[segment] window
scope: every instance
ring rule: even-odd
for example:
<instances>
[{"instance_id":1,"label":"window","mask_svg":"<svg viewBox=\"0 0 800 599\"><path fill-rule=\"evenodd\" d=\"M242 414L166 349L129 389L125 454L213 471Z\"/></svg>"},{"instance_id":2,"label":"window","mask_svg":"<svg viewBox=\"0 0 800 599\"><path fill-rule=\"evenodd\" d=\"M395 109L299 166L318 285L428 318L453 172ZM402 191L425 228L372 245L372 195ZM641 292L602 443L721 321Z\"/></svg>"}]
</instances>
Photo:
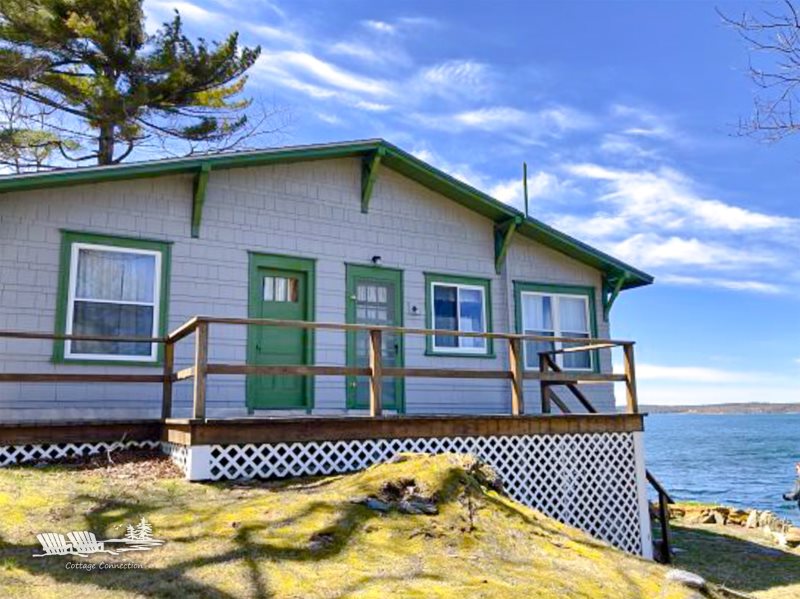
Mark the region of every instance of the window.
<instances>
[{"instance_id":1,"label":"window","mask_svg":"<svg viewBox=\"0 0 800 599\"><path fill-rule=\"evenodd\" d=\"M488 306L490 296L488 280L457 277L445 275L426 275L428 328L468 332L488 332L491 328L490 316ZM446 335L436 335L428 339L428 353L440 355L445 354L487 356L492 354L491 340L477 337L461 337Z\"/></svg>"},{"instance_id":2,"label":"window","mask_svg":"<svg viewBox=\"0 0 800 599\"><path fill-rule=\"evenodd\" d=\"M59 327L65 334L131 337L158 337L163 330L165 310L163 303L169 247L162 243L65 232L62 261L63 274L59 308L61 312ZM67 340L56 349L56 359L125 362L157 362L161 344L130 341L97 341Z\"/></svg>"},{"instance_id":3,"label":"window","mask_svg":"<svg viewBox=\"0 0 800 599\"><path fill-rule=\"evenodd\" d=\"M293 277L285 277L265 276L263 284L263 301L298 303L298 279Z\"/></svg>"},{"instance_id":4,"label":"window","mask_svg":"<svg viewBox=\"0 0 800 599\"><path fill-rule=\"evenodd\" d=\"M594 336L593 293L592 288L547 286L543 285L517 284L517 296L518 328L522 333L547 337L589 338ZM527 369L539 369L539 352L560 349L581 344L541 341L525 341L525 365ZM556 364L567 370L592 370L595 366L595 352L588 351L555 355Z\"/></svg>"}]
</instances>

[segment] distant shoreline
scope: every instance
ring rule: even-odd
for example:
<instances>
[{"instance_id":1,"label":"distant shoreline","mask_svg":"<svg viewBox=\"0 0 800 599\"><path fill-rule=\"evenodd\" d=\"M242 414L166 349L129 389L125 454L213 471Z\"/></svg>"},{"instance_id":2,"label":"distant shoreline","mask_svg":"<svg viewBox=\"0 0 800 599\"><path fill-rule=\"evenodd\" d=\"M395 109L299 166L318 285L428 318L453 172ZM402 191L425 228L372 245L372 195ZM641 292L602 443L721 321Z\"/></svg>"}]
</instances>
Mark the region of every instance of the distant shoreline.
<instances>
[{"instance_id":1,"label":"distant shoreline","mask_svg":"<svg viewBox=\"0 0 800 599\"><path fill-rule=\"evenodd\" d=\"M701 414L800 414L800 403L781 403L750 402L746 403L734 403L699 405L639 405L639 411L643 413L657 414L666 413Z\"/></svg>"}]
</instances>

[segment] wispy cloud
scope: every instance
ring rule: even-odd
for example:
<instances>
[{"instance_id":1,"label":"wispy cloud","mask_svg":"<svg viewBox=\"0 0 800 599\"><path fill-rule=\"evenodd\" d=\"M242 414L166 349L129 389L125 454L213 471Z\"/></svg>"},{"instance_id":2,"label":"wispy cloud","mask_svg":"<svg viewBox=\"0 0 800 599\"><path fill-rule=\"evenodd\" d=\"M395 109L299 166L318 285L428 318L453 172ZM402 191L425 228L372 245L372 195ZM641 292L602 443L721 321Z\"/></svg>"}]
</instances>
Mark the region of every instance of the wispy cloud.
<instances>
[{"instance_id":1,"label":"wispy cloud","mask_svg":"<svg viewBox=\"0 0 800 599\"><path fill-rule=\"evenodd\" d=\"M360 22L363 26L374 31L387 34L392 34L396 33L396 26L388 22L379 20L364 20Z\"/></svg>"},{"instance_id":2,"label":"wispy cloud","mask_svg":"<svg viewBox=\"0 0 800 599\"><path fill-rule=\"evenodd\" d=\"M682 285L687 286L710 287L738 291L745 291L762 294L773 295L786 293L786 289L778 284L768 283L752 280L734 279L730 279L707 277L698 277L679 275L667 274L659 277L659 283Z\"/></svg>"},{"instance_id":3,"label":"wispy cloud","mask_svg":"<svg viewBox=\"0 0 800 599\"><path fill-rule=\"evenodd\" d=\"M725 369L688 365L667 365L648 363L637 364L637 376L640 400L643 404L666 405L691 405L750 402L756 401L767 402L791 401L800 394L800 385L796 378L776 372ZM618 393L618 403L622 400Z\"/></svg>"},{"instance_id":4,"label":"wispy cloud","mask_svg":"<svg viewBox=\"0 0 800 599\"><path fill-rule=\"evenodd\" d=\"M744 372L706 367L661 365L646 363L637 364L636 370L637 380L646 381L652 380L677 382L687 384L731 384L763 382L768 375L762 372Z\"/></svg>"},{"instance_id":5,"label":"wispy cloud","mask_svg":"<svg viewBox=\"0 0 800 599\"><path fill-rule=\"evenodd\" d=\"M467 96L471 98L484 97L491 91L490 70L487 64L471 60L450 60L422 68L411 85L422 94L446 97L454 97Z\"/></svg>"},{"instance_id":6,"label":"wispy cloud","mask_svg":"<svg viewBox=\"0 0 800 599\"><path fill-rule=\"evenodd\" d=\"M691 180L676 170L664 167L656 171L633 171L613 169L596 164L586 163L566 166L567 172L579 177L595 180L605 185L605 192L599 199L614 204L623 213L638 223L658 223L661 227L669 229L683 229L696 226L724 229L734 231L781 228L797 224L796 219L757 212L729 204L716 199L705 198L695 191Z\"/></svg>"}]
</instances>

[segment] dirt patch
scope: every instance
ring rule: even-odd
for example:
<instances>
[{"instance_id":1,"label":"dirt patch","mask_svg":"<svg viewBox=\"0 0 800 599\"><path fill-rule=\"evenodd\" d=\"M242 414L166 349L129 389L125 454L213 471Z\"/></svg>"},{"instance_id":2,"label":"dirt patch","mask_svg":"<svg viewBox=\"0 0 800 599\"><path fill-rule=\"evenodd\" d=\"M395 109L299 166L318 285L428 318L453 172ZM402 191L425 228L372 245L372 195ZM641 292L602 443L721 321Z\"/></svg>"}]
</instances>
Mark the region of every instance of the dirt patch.
<instances>
[{"instance_id":1,"label":"dirt patch","mask_svg":"<svg viewBox=\"0 0 800 599\"><path fill-rule=\"evenodd\" d=\"M29 463L17 466L17 468L40 468L45 469L51 467L81 471L93 476L122 480L127 479L153 480L179 478L183 476L179 468L166 456L158 450L150 449L130 449L85 456L73 456L66 458L33 464Z\"/></svg>"}]
</instances>

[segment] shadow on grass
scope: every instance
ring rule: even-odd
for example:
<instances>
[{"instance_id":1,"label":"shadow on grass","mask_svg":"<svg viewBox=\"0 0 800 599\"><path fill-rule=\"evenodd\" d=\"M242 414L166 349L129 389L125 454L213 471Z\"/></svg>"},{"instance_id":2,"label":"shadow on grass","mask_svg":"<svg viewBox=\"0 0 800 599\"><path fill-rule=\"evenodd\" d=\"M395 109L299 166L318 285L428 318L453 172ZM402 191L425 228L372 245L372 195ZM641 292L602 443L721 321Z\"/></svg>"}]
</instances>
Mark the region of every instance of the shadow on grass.
<instances>
[{"instance_id":1,"label":"shadow on grass","mask_svg":"<svg viewBox=\"0 0 800 599\"><path fill-rule=\"evenodd\" d=\"M800 596L800 554L792 553L726 534L718 529L702 529L691 527L685 527L672 523L673 545L679 550L675 558L675 565L697 573L718 584L745 592L754 592L767 590L772 588L796 585L796 589L787 590L786 597Z\"/></svg>"}]
</instances>

